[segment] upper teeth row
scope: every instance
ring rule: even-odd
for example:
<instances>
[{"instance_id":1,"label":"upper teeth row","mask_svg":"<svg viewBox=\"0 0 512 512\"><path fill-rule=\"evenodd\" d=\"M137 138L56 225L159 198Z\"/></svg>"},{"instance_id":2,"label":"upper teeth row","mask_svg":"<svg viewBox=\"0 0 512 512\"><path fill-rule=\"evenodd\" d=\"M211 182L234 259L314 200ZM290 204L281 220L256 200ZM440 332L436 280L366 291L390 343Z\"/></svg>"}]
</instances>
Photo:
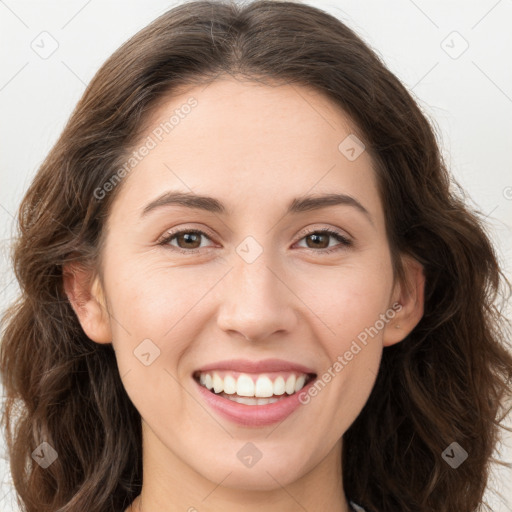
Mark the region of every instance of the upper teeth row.
<instances>
[{"instance_id":1,"label":"upper teeth row","mask_svg":"<svg viewBox=\"0 0 512 512\"><path fill-rule=\"evenodd\" d=\"M213 388L215 393L225 392L227 394L236 394L240 396L253 397L270 397L274 395L283 395L285 392L290 395L301 390L304 387L307 376L304 374L297 376L293 374L289 375L285 382L284 376L279 376L273 381L266 375L259 375L255 383L252 377L247 374L241 373L236 380L232 375L227 375L223 378L216 372L211 373L205 372L199 375L200 384L211 390Z\"/></svg>"}]
</instances>

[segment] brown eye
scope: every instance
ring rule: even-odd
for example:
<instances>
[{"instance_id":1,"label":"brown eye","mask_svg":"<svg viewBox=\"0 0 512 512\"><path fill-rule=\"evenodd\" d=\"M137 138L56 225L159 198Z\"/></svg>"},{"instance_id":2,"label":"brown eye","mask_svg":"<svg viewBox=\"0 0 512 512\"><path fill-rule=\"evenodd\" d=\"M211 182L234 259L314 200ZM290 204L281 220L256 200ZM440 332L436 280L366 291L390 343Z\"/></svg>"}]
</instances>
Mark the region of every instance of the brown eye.
<instances>
[{"instance_id":1,"label":"brown eye","mask_svg":"<svg viewBox=\"0 0 512 512\"><path fill-rule=\"evenodd\" d=\"M314 233L305 237L307 241L312 241L313 243L311 245L307 242L309 248L319 248L323 249L328 247L329 245L330 240L331 236L326 234L320 234Z\"/></svg>"},{"instance_id":2,"label":"brown eye","mask_svg":"<svg viewBox=\"0 0 512 512\"><path fill-rule=\"evenodd\" d=\"M306 234L301 240L305 239L307 248L323 254L341 250L352 246L352 241L336 231L325 228L327 229L316 230ZM333 238L338 240L339 244L329 247L330 239Z\"/></svg>"},{"instance_id":3,"label":"brown eye","mask_svg":"<svg viewBox=\"0 0 512 512\"><path fill-rule=\"evenodd\" d=\"M209 239L207 234L199 230L183 230L174 232L168 234L159 244L164 246L168 246L184 253L197 252L201 247L202 237ZM174 241L175 239L176 243L170 243Z\"/></svg>"},{"instance_id":4,"label":"brown eye","mask_svg":"<svg viewBox=\"0 0 512 512\"><path fill-rule=\"evenodd\" d=\"M184 232L175 236L179 247L182 248L196 248L200 247L201 243L201 237L202 235L196 232ZM185 244L185 247L181 247L181 243Z\"/></svg>"}]
</instances>

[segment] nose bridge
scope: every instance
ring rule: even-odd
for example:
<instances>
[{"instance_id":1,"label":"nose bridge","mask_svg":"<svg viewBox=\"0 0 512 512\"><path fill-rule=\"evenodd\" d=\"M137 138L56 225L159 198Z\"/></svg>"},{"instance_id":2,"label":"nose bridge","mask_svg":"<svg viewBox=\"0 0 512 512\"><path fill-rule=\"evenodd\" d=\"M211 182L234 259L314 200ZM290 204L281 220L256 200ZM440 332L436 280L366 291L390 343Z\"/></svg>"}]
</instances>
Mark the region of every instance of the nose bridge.
<instances>
[{"instance_id":1,"label":"nose bridge","mask_svg":"<svg viewBox=\"0 0 512 512\"><path fill-rule=\"evenodd\" d=\"M219 327L226 331L237 331L247 338L254 339L260 339L270 336L273 332L291 330L295 319L293 296L282 281L286 280L280 275L279 269L271 250L264 250L262 246L257 246L254 240L245 240L236 248L236 252L233 256L233 268L226 278L222 288L218 321Z\"/></svg>"}]
</instances>

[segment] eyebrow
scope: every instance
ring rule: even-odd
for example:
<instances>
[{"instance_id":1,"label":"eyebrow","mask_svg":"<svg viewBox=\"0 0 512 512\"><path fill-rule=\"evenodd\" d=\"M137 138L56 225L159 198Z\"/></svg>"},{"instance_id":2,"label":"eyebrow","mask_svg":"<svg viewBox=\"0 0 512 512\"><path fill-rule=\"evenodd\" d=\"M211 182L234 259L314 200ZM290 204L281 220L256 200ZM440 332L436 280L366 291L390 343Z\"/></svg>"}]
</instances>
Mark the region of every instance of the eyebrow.
<instances>
[{"instance_id":1,"label":"eyebrow","mask_svg":"<svg viewBox=\"0 0 512 512\"><path fill-rule=\"evenodd\" d=\"M143 217L153 210L170 205L178 205L193 209L198 209L214 213L223 214L228 213L222 202L212 197L197 194L189 192L182 192L168 191L155 199L145 206L140 217ZM295 198L289 203L286 214L293 213L299 213L316 210L331 206L340 205L350 206L355 208L366 216L373 226L373 221L372 217L368 210L355 198L345 194L331 193L320 195L307 195Z\"/></svg>"}]
</instances>

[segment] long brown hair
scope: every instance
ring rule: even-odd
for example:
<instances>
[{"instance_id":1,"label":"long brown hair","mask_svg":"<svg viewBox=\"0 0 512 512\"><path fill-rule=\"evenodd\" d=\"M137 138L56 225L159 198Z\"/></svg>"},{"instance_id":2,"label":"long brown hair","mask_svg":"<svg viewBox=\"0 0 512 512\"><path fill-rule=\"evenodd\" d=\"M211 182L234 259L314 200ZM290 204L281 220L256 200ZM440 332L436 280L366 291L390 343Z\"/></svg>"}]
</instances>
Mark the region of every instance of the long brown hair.
<instances>
[{"instance_id":1,"label":"long brown hair","mask_svg":"<svg viewBox=\"0 0 512 512\"><path fill-rule=\"evenodd\" d=\"M162 98L183 85L207 83L223 72L254 80L312 86L339 105L357 126L374 163L386 219L386 229L398 277L402 278L400 255L412 255L426 268L425 315L404 342L385 348L376 384L362 412L343 436L343 482L347 496L371 512L467 512L480 510L500 427L511 394L512 358L509 345L510 327L497 303L511 288L501 270L480 213L470 209L447 170L438 146L435 130L407 90L378 57L353 31L333 16L309 5L294 2L256 1L246 5L203 0L184 3L166 12L120 47L97 72L22 200L18 213L19 233L13 248L13 267L22 292L4 315L0 369L7 400L2 418L6 431L13 482L24 512L122 511L142 490L141 418L124 389L111 345L96 344L86 337L62 288L62 266L74 260L97 270L106 220L121 183L99 200L97 190L111 180L126 159L146 118ZM469 454L457 470L449 466L442 454L455 441ZM44 470L30 454L46 441L59 456Z\"/></svg>"}]
</instances>

